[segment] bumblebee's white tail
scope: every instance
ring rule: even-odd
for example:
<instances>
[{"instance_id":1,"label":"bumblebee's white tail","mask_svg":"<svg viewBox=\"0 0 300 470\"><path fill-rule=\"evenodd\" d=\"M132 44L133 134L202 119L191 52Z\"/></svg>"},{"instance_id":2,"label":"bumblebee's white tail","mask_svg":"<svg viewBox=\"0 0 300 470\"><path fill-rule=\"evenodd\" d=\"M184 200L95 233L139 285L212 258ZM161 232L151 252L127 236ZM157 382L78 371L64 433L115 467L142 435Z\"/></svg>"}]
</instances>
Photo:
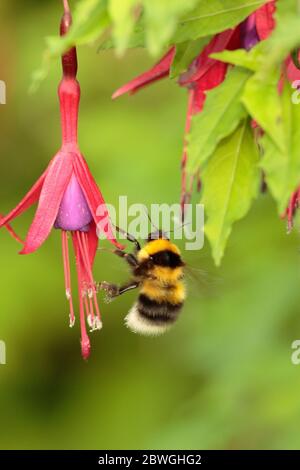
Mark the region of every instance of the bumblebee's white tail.
<instances>
[{"instance_id":1,"label":"bumblebee's white tail","mask_svg":"<svg viewBox=\"0 0 300 470\"><path fill-rule=\"evenodd\" d=\"M139 304L135 303L125 318L125 323L128 328L134 332L140 334L150 336L156 336L160 335L164 333L169 329L171 325L158 323L155 320L155 318L152 320L145 318L141 315L138 309L138 305Z\"/></svg>"}]
</instances>

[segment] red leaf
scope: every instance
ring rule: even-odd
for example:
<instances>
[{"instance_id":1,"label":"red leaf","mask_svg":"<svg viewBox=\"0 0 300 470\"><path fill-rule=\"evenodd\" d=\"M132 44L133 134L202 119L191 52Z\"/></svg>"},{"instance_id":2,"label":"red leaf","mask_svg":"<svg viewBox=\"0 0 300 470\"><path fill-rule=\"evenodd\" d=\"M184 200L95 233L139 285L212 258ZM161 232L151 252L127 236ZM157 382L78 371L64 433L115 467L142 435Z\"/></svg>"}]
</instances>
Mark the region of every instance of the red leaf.
<instances>
[{"instance_id":1,"label":"red leaf","mask_svg":"<svg viewBox=\"0 0 300 470\"><path fill-rule=\"evenodd\" d=\"M42 188L36 213L26 238L24 247L20 254L28 254L33 252L41 246L48 236L54 224L63 195L69 182L73 171L73 167L72 163L74 158L74 154L59 152L51 162Z\"/></svg>"},{"instance_id":2,"label":"red leaf","mask_svg":"<svg viewBox=\"0 0 300 470\"><path fill-rule=\"evenodd\" d=\"M295 65L290 56L285 62L286 69L286 73L288 80L292 83L295 81L300 80L300 71Z\"/></svg>"},{"instance_id":3,"label":"red leaf","mask_svg":"<svg viewBox=\"0 0 300 470\"><path fill-rule=\"evenodd\" d=\"M229 65L221 62L216 62L200 79L196 81L195 85L195 89L198 90L207 91L216 87L224 80L228 66Z\"/></svg>"},{"instance_id":4,"label":"red leaf","mask_svg":"<svg viewBox=\"0 0 300 470\"><path fill-rule=\"evenodd\" d=\"M192 98L191 115L197 114L198 113L202 111L206 97L205 93L204 92L201 88L202 87L194 87L193 92Z\"/></svg>"},{"instance_id":5,"label":"red leaf","mask_svg":"<svg viewBox=\"0 0 300 470\"><path fill-rule=\"evenodd\" d=\"M30 190L21 201L9 214L4 217L0 219L0 228L5 225L12 220L20 215L36 202L37 202L44 182L48 169L47 169L33 186Z\"/></svg>"},{"instance_id":6,"label":"red leaf","mask_svg":"<svg viewBox=\"0 0 300 470\"><path fill-rule=\"evenodd\" d=\"M194 82L199 80L207 74L207 81L214 80L218 85L219 79L214 76L223 69L221 66L214 68L217 64L223 64L219 61L210 57L211 53L220 52L225 49L234 49L240 46L240 39L239 28L235 28L234 30L230 29L216 35L204 49L199 56L195 59L186 73L182 74L179 80L179 84L182 86L186 86ZM214 86L209 87L213 88Z\"/></svg>"},{"instance_id":7,"label":"red leaf","mask_svg":"<svg viewBox=\"0 0 300 470\"><path fill-rule=\"evenodd\" d=\"M22 244L24 243L23 241L16 233L9 224L4 224L5 227L13 238L17 241ZM0 214L0 222L2 217L3 219L3 216L4 215Z\"/></svg>"},{"instance_id":8,"label":"red leaf","mask_svg":"<svg viewBox=\"0 0 300 470\"><path fill-rule=\"evenodd\" d=\"M165 77L169 74L169 70L173 60L175 52L175 47L172 47L163 57L161 60L150 69L144 73L135 78L114 92L112 98L114 99L128 92L132 94L136 92L140 89L160 79Z\"/></svg>"}]
</instances>

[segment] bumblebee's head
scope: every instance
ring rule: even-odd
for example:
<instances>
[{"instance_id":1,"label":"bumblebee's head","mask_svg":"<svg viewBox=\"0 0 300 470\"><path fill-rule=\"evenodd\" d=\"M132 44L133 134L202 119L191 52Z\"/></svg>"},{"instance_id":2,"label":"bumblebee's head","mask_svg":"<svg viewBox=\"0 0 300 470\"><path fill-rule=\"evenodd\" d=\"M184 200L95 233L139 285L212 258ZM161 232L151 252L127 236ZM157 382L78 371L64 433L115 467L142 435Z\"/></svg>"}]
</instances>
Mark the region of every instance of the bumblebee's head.
<instances>
[{"instance_id":1,"label":"bumblebee's head","mask_svg":"<svg viewBox=\"0 0 300 470\"><path fill-rule=\"evenodd\" d=\"M169 240L169 238L166 233L161 230L157 230L154 232L149 233L148 238L148 242L159 239Z\"/></svg>"},{"instance_id":2,"label":"bumblebee's head","mask_svg":"<svg viewBox=\"0 0 300 470\"><path fill-rule=\"evenodd\" d=\"M150 234L147 243L141 249L137 254L138 261L141 263L146 262L150 262L150 268L153 269L153 265L157 265L165 267L173 267L171 268L179 267L185 265L181 259L180 249L173 243L169 239L163 232L159 231L154 233Z\"/></svg>"}]
</instances>

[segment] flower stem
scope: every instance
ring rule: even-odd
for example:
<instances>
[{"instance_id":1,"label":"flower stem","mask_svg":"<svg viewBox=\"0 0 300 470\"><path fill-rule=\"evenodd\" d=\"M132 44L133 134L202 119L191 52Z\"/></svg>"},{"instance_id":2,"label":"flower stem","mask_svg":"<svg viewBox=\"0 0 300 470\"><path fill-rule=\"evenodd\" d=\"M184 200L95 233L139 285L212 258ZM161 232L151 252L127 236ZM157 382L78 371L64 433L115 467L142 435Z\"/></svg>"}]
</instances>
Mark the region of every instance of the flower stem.
<instances>
[{"instance_id":1,"label":"flower stem","mask_svg":"<svg viewBox=\"0 0 300 470\"><path fill-rule=\"evenodd\" d=\"M65 14L66 13L70 13L70 9L69 5L68 0L63 0L63 5Z\"/></svg>"},{"instance_id":2,"label":"flower stem","mask_svg":"<svg viewBox=\"0 0 300 470\"><path fill-rule=\"evenodd\" d=\"M77 63L77 58L76 47L73 47L62 54L62 63L63 77L60 83L58 92L59 96L61 112L63 146L74 149L77 144L77 134L78 114L78 110L80 98L80 87L78 82L76 79L78 64ZM60 35L63 36L69 33L72 22L72 18L68 2L67 0L63 0L64 12L60 25Z\"/></svg>"},{"instance_id":3,"label":"flower stem","mask_svg":"<svg viewBox=\"0 0 300 470\"><path fill-rule=\"evenodd\" d=\"M77 74L77 56L76 49L77 48L73 47L62 55L62 63L63 73L64 77L71 77L75 78ZM60 35L62 36L66 35L69 31L72 24L72 18L68 2L67 0L63 0L64 12L61 20L60 27Z\"/></svg>"}]
</instances>

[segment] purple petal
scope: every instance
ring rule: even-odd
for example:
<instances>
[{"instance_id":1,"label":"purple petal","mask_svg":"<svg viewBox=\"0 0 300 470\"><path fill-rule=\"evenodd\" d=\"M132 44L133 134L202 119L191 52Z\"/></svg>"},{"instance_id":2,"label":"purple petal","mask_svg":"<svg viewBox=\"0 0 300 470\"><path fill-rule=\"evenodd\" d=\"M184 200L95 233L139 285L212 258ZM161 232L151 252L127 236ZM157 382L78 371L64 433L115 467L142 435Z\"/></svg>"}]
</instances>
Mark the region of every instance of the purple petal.
<instances>
[{"instance_id":1,"label":"purple petal","mask_svg":"<svg viewBox=\"0 0 300 470\"><path fill-rule=\"evenodd\" d=\"M68 231L88 231L90 222L93 220L90 210L85 197L75 175L73 174L63 197L55 223L55 228L57 228Z\"/></svg>"},{"instance_id":2,"label":"purple petal","mask_svg":"<svg viewBox=\"0 0 300 470\"><path fill-rule=\"evenodd\" d=\"M257 32L255 20L255 16L254 15L250 15L241 25L241 36L243 45L246 50L249 50L256 45L259 41L259 37Z\"/></svg>"}]
</instances>

